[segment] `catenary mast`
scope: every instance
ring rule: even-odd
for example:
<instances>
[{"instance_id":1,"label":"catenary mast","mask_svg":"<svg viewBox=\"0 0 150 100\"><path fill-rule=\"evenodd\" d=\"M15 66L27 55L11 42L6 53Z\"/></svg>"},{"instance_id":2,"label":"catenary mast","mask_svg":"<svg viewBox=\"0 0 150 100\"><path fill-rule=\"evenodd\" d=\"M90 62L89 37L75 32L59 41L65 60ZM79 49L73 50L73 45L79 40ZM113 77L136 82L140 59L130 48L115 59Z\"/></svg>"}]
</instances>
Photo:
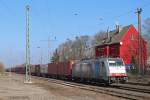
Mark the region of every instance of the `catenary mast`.
<instances>
[{"instance_id":1,"label":"catenary mast","mask_svg":"<svg viewBox=\"0 0 150 100\"><path fill-rule=\"evenodd\" d=\"M31 78L30 65L30 40L29 27L29 12L30 8L28 4L26 7L26 65L25 69L26 67L25 79L25 83L31 83Z\"/></svg>"}]
</instances>

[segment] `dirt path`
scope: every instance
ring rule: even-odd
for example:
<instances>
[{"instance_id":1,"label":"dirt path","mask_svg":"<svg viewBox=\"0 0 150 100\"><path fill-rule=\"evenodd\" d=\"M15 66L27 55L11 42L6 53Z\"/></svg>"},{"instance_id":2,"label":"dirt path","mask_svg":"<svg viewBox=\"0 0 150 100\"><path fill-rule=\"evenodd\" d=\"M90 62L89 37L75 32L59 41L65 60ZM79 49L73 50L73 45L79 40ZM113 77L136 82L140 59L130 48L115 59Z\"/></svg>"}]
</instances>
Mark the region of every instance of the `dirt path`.
<instances>
[{"instance_id":1,"label":"dirt path","mask_svg":"<svg viewBox=\"0 0 150 100\"><path fill-rule=\"evenodd\" d=\"M38 79L32 79L33 83L31 84L26 84L22 83L25 81L23 79L24 77L20 75L16 75L14 74L10 76L0 76L0 100L120 100L120 98L114 97L108 95L97 93L90 91L83 90L81 89L68 87L66 86L56 85L56 84L44 81L44 80L42 81Z\"/></svg>"}]
</instances>

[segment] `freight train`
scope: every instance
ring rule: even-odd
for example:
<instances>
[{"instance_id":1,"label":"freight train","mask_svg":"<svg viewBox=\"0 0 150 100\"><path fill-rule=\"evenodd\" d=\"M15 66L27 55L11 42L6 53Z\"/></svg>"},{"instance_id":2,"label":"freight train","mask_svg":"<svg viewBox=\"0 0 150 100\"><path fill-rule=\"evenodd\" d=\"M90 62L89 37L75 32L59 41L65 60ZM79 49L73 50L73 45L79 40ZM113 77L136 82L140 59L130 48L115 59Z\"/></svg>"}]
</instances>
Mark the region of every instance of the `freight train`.
<instances>
[{"instance_id":1,"label":"freight train","mask_svg":"<svg viewBox=\"0 0 150 100\"><path fill-rule=\"evenodd\" d=\"M110 84L116 82L126 82L127 80L127 74L123 60L120 58L96 58L98 59L93 59L78 61L74 61L58 62L46 64L33 65L29 66L31 67L31 75L39 76L44 77L48 77L62 79L72 80L76 81L91 82L97 82L101 83ZM25 67L23 66L19 67L17 66L12 69L13 72L25 74Z\"/></svg>"},{"instance_id":2,"label":"freight train","mask_svg":"<svg viewBox=\"0 0 150 100\"><path fill-rule=\"evenodd\" d=\"M82 61L78 63L76 63L72 70L72 77L76 79L81 79L91 81L102 82L108 84L115 82L123 82L127 81L127 72L126 74L125 66L122 59L118 58L103 58L99 59L89 60Z\"/></svg>"}]
</instances>

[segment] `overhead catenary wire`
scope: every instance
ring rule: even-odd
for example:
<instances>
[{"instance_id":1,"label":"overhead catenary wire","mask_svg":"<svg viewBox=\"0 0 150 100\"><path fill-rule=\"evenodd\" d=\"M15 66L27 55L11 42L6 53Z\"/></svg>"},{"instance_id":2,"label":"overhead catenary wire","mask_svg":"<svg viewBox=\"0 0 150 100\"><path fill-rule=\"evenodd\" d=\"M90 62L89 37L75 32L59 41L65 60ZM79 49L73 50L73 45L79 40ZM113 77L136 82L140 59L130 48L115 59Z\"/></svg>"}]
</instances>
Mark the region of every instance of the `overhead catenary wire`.
<instances>
[{"instance_id":1,"label":"overhead catenary wire","mask_svg":"<svg viewBox=\"0 0 150 100\"><path fill-rule=\"evenodd\" d=\"M127 16L131 15L129 14L134 14L135 13L135 9L137 8L133 9L129 11L125 12L121 14L115 15L117 16L110 17L107 19L105 20L109 21L107 20L113 21L114 20L119 21L120 18ZM146 8L150 6L150 2L147 2L146 4L139 6L144 10ZM130 22L130 25L132 23L133 25L137 25L138 23L139 22ZM114 24L115 23L110 24L113 26ZM106 27L108 26L107 24ZM134 16L135 15L133 15L133 16Z\"/></svg>"},{"instance_id":2,"label":"overhead catenary wire","mask_svg":"<svg viewBox=\"0 0 150 100\"><path fill-rule=\"evenodd\" d=\"M116 21L117 18L121 18L121 17L130 15L131 13L135 13L133 12L135 11L131 10L129 11L128 11L124 13L118 15L111 18L110 19L110 20L115 19ZM6 5L7 6L3 6L9 11L6 11L12 14L15 14L12 12L15 12L11 9ZM150 3L146 3L146 4L142 6L142 8L146 8L146 7L150 6ZM2 4L6 4L3 0L2 3ZM30 4L32 0L29 0ZM132 24L138 24L136 23L138 22L134 23ZM33 12L34 14L34 11Z\"/></svg>"}]
</instances>

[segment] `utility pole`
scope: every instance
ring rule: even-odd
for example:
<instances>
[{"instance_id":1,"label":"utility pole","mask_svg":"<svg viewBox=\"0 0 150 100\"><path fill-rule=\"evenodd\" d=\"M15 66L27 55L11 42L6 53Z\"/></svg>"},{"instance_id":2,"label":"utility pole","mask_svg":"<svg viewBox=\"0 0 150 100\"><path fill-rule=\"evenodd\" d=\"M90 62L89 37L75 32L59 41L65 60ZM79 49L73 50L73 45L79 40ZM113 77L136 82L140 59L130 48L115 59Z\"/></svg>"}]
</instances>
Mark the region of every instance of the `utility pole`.
<instances>
[{"instance_id":1,"label":"utility pole","mask_svg":"<svg viewBox=\"0 0 150 100\"><path fill-rule=\"evenodd\" d=\"M26 68L25 66L26 70L25 79L25 83L31 83L31 78L30 65L30 42L29 29L29 10L30 8L28 4L26 7Z\"/></svg>"},{"instance_id":2,"label":"utility pole","mask_svg":"<svg viewBox=\"0 0 150 100\"><path fill-rule=\"evenodd\" d=\"M142 49L141 36L141 16L142 8L137 8L137 11L136 11L138 18L138 34L139 32L138 37L138 62L139 74L140 74L145 70L141 71L141 65L143 69L142 62Z\"/></svg>"}]
</instances>

